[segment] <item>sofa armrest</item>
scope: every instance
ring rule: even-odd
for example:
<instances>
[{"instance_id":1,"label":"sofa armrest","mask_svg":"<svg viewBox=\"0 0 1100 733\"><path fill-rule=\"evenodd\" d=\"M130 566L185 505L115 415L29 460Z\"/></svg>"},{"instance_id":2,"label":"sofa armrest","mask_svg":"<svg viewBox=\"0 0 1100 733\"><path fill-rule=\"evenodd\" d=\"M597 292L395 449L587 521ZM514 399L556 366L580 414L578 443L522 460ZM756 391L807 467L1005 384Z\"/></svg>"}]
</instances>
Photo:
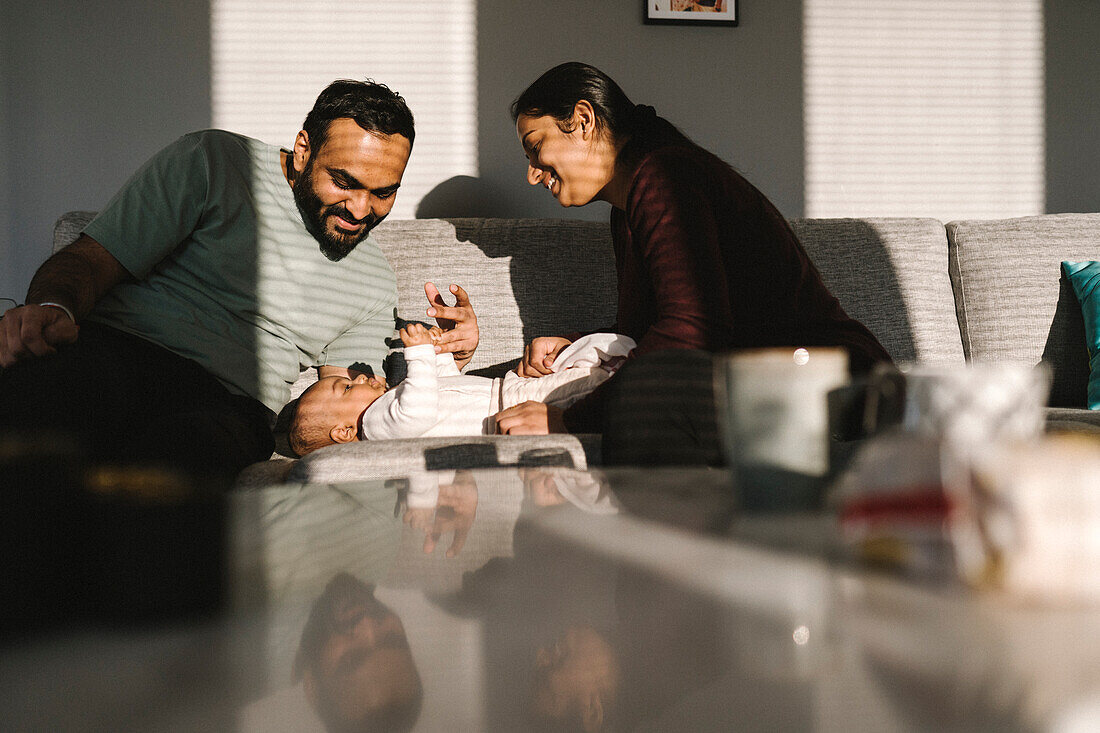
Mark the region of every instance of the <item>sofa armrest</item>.
<instances>
[{"instance_id":1,"label":"sofa armrest","mask_svg":"<svg viewBox=\"0 0 1100 733\"><path fill-rule=\"evenodd\" d=\"M57 252L75 241L84 229L95 217L98 212L88 211L70 211L61 216L55 223L54 229L52 251Z\"/></svg>"},{"instance_id":2,"label":"sofa armrest","mask_svg":"<svg viewBox=\"0 0 1100 733\"><path fill-rule=\"evenodd\" d=\"M283 483L287 480L286 476L296 461L282 456L275 456L271 459L249 465L239 474L234 483L234 489L244 491L261 489L267 486Z\"/></svg>"}]
</instances>

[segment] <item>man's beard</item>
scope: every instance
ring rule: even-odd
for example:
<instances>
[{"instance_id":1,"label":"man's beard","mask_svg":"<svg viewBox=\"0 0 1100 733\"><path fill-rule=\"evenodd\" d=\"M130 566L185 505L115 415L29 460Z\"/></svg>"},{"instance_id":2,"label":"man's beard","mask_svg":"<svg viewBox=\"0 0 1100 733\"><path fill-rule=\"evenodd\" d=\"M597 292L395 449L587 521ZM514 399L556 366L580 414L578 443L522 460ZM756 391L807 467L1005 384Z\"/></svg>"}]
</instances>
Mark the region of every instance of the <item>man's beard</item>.
<instances>
[{"instance_id":1,"label":"man's beard","mask_svg":"<svg viewBox=\"0 0 1100 733\"><path fill-rule=\"evenodd\" d=\"M318 242L322 252L330 261L339 261L349 254L385 216L377 216L372 212L362 219L357 219L348 212L343 203L325 207L314 190L311 159L292 187L294 198L301 217L307 230ZM338 216L351 223L365 223L361 231L351 234L341 233L337 230L329 233L324 223L332 216Z\"/></svg>"}]
</instances>

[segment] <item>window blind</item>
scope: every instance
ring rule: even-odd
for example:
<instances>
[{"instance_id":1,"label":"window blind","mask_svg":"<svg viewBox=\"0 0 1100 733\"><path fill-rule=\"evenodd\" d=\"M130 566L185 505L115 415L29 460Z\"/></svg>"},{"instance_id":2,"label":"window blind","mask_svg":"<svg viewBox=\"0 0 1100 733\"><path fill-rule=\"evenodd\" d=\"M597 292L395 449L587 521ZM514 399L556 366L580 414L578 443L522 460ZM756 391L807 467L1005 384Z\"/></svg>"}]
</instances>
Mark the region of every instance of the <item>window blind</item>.
<instances>
[{"instance_id":1,"label":"window blind","mask_svg":"<svg viewBox=\"0 0 1100 733\"><path fill-rule=\"evenodd\" d=\"M1043 24L1041 0L925 0L919 3L900 0L804 0L805 167L807 216L928 216L941 219L994 218L1041 213L1045 204Z\"/></svg>"},{"instance_id":2,"label":"window blind","mask_svg":"<svg viewBox=\"0 0 1100 733\"><path fill-rule=\"evenodd\" d=\"M476 0L435 0L423 3L391 2L371 0L211 0L213 125L289 148L318 93L335 78L374 79L403 94L415 116L417 141L390 218L414 218L417 203L439 183L455 175L477 176L476 55Z\"/></svg>"}]
</instances>

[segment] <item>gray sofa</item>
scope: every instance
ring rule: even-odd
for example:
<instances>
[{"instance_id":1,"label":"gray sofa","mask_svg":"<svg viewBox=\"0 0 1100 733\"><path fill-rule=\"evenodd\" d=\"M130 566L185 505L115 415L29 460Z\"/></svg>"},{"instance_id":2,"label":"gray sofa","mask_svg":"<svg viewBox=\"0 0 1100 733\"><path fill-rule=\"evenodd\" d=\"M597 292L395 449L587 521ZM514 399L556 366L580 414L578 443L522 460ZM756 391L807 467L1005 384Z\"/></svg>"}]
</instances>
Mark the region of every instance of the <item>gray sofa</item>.
<instances>
[{"instance_id":1,"label":"gray sofa","mask_svg":"<svg viewBox=\"0 0 1100 733\"><path fill-rule=\"evenodd\" d=\"M898 363L918 361L942 364L994 361L1048 362L1053 373L1048 422L1053 427L1100 432L1100 413L1085 409L1088 362L1081 311L1059 268L1062 260L1100 260L1100 214L1061 214L1012 219L941 222L931 219L802 219L791 222L813 261L849 313L870 328ZM534 336L607 327L615 320L615 277L607 224L566 220L426 219L389 221L376 228L374 236L397 272L399 317L426 320L423 282L458 283L467 288L478 315L482 341L467 371L497 377L515 363L525 343ZM319 482L405 473L419 469L548 463L581 467L599 462L598 436L494 437L398 440L333 446L296 460L281 455L246 469L237 482L241 488L287 480ZM55 250L72 241L91 216L89 212L71 212L60 219L55 230ZM316 378L313 369L304 372L292 392L296 395Z\"/></svg>"}]
</instances>

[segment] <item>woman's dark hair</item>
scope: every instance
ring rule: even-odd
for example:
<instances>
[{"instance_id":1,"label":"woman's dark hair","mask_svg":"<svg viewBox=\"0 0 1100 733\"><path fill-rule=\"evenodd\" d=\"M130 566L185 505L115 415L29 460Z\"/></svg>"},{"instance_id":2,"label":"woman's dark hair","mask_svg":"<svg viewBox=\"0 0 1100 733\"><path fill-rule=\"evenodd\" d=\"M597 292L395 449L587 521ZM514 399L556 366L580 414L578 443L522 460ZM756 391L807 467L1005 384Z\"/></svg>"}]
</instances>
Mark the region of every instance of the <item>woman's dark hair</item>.
<instances>
[{"instance_id":1,"label":"woman's dark hair","mask_svg":"<svg viewBox=\"0 0 1100 733\"><path fill-rule=\"evenodd\" d=\"M326 141L329 124L337 118L352 118L363 130L389 135L398 134L408 138L411 147L415 136L413 116L401 95L391 90L386 85L370 81L359 81L342 79L333 82L321 92L302 125L309 138L311 150L318 151Z\"/></svg>"},{"instance_id":2,"label":"woman's dark hair","mask_svg":"<svg viewBox=\"0 0 1100 733\"><path fill-rule=\"evenodd\" d=\"M665 143L695 145L673 125L657 115L651 106L634 104L613 79L595 67L579 62L567 62L550 69L529 86L511 105L511 115L514 123L520 115L535 116L552 116L564 132L572 131L569 126L576 103L583 99L591 104L597 116L597 126L617 141L628 141L619 156L634 157Z\"/></svg>"}]
</instances>

